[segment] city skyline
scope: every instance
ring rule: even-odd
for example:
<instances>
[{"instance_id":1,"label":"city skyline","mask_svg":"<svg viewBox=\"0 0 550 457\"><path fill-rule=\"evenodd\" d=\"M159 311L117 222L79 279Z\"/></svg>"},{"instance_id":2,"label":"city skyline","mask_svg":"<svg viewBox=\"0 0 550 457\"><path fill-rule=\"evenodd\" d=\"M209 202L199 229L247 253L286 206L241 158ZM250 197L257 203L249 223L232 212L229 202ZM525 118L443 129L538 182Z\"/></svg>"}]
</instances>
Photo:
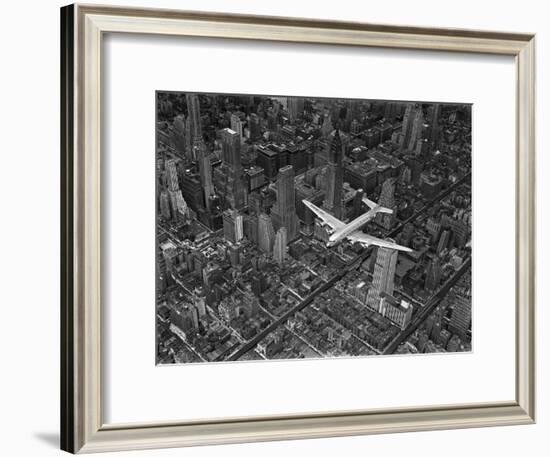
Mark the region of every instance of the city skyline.
<instances>
[{"instance_id":1,"label":"city skyline","mask_svg":"<svg viewBox=\"0 0 550 457\"><path fill-rule=\"evenodd\" d=\"M156 91L156 356L158 364L229 361L316 358L471 351L471 105L433 102Z\"/></svg>"}]
</instances>

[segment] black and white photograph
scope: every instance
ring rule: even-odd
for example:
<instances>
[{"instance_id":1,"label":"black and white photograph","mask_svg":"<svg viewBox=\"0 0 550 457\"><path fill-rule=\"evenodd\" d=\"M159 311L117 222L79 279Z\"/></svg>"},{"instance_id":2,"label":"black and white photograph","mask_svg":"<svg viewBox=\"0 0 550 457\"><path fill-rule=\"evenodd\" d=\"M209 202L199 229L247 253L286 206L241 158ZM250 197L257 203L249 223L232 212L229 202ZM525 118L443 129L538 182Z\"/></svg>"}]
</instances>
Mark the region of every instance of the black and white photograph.
<instances>
[{"instance_id":1,"label":"black and white photograph","mask_svg":"<svg viewBox=\"0 0 550 457\"><path fill-rule=\"evenodd\" d=\"M366 356L471 351L471 220L472 206L471 183L471 105L416 101L397 101L233 94L215 94L156 91L156 306L157 364Z\"/></svg>"}]
</instances>

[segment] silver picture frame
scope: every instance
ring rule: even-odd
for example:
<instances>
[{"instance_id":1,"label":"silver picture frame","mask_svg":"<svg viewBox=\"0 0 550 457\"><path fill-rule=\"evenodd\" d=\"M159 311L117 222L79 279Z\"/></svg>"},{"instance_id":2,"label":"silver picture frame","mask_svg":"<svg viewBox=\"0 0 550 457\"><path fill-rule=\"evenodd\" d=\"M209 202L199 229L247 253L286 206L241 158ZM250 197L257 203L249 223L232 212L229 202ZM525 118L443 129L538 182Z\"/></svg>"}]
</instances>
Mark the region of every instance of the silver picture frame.
<instances>
[{"instance_id":1,"label":"silver picture frame","mask_svg":"<svg viewBox=\"0 0 550 457\"><path fill-rule=\"evenodd\" d=\"M528 34L396 26L299 19L85 5L70 5L61 9L61 372L61 448L72 453L80 453L245 442L475 427L534 423L535 418L535 97L535 36ZM118 425L106 424L103 419L101 342L101 185L100 120L102 41L105 34L111 32L132 34L184 36L348 45L410 50L431 50L514 56L516 72L516 177L515 188L516 254L515 401L355 411L332 411L323 413L269 417L243 417L234 419Z\"/></svg>"}]
</instances>

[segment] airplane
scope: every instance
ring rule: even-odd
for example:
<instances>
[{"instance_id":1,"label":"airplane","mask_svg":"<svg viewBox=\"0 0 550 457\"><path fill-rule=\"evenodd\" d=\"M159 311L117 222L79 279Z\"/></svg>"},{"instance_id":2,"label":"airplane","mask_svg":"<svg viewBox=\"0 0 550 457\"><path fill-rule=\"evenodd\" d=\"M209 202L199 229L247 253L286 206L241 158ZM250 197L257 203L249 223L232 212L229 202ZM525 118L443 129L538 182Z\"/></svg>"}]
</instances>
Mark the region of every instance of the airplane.
<instances>
[{"instance_id":1,"label":"airplane","mask_svg":"<svg viewBox=\"0 0 550 457\"><path fill-rule=\"evenodd\" d=\"M364 225L379 213L393 214L393 210L381 206L365 197L364 196L362 201L371 209L347 224L328 213L307 200L302 200L305 205L317 215L321 220L332 228L333 232L330 236L327 242L327 247L333 246L346 238L353 242L357 242L366 246L374 245L386 248L389 248L406 252L412 252L412 249L363 233L360 229Z\"/></svg>"}]
</instances>

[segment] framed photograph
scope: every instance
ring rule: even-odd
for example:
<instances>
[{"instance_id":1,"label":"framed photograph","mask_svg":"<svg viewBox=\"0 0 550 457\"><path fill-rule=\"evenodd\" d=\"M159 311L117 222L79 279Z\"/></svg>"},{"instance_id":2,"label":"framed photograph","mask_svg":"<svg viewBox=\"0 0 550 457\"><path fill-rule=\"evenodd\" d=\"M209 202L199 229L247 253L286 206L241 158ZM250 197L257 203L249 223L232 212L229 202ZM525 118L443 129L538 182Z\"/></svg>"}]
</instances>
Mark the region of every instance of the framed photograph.
<instances>
[{"instance_id":1,"label":"framed photograph","mask_svg":"<svg viewBox=\"0 0 550 457\"><path fill-rule=\"evenodd\" d=\"M177 11L73 5L61 8L61 146L62 206L61 448L76 453L534 423L535 418L534 333L534 264L535 260L534 35Z\"/></svg>"}]
</instances>

